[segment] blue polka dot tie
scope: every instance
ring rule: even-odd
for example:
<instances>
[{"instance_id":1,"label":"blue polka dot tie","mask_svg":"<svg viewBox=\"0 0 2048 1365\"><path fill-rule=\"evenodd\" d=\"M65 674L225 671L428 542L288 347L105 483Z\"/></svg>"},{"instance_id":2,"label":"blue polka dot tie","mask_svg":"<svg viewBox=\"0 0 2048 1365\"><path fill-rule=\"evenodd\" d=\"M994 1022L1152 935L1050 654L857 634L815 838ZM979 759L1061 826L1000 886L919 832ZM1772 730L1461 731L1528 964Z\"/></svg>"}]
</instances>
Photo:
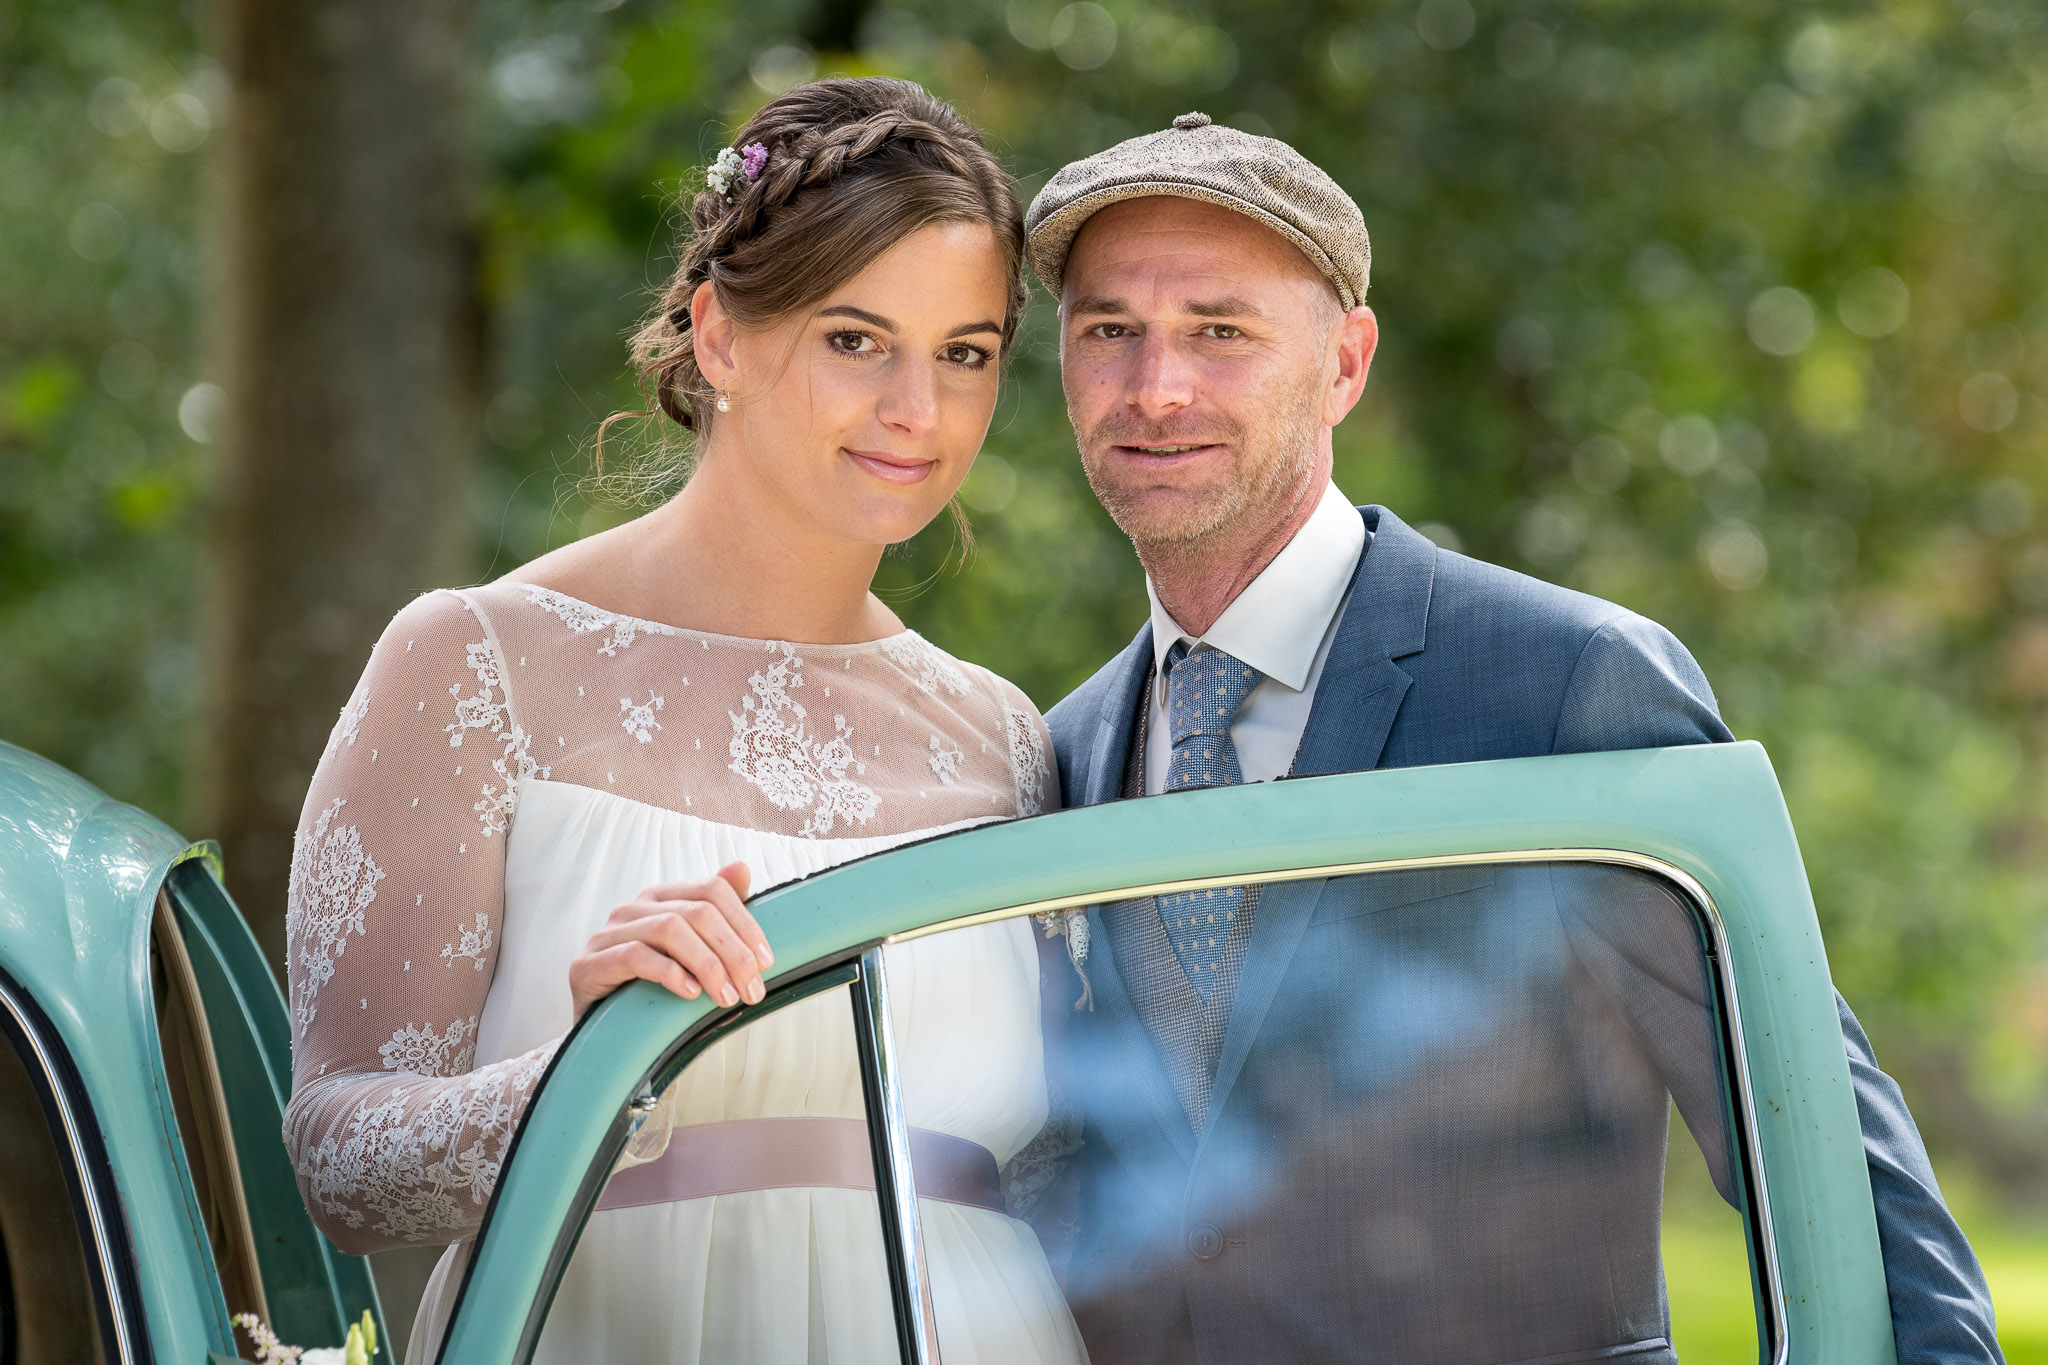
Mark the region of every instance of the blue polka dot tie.
<instances>
[{"instance_id":1,"label":"blue polka dot tie","mask_svg":"<svg viewBox=\"0 0 2048 1365\"><path fill-rule=\"evenodd\" d=\"M1233 656L1210 647L1192 652L1184 640L1173 645L1167 657L1167 714L1173 746L1164 790L1171 792L1242 783L1243 777L1230 731L1234 717L1264 675ZM1232 928L1245 902L1245 887L1231 887L1164 895L1157 899L1162 923L1187 976L1205 1002L1217 982Z\"/></svg>"}]
</instances>

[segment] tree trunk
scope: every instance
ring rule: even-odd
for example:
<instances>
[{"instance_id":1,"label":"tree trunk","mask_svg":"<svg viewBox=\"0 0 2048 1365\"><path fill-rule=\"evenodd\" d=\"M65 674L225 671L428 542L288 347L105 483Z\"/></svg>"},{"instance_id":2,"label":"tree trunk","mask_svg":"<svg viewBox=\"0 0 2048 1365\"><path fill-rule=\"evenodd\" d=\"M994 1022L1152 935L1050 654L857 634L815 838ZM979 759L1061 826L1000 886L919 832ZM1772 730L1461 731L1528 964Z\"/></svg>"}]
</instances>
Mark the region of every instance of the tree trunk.
<instances>
[{"instance_id":1,"label":"tree trunk","mask_svg":"<svg viewBox=\"0 0 2048 1365\"><path fill-rule=\"evenodd\" d=\"M285 896L294 831L314 764L384 622L415 593L452 581L465 562L463 494L480 409L481 330L465 109L467 0L220 0L214 16L234 99L215 181L212 322L227 405L216 473L209 608L202 828L224 844L229 886L274 964L283 965Z\"/></svg>"}]
</instances>

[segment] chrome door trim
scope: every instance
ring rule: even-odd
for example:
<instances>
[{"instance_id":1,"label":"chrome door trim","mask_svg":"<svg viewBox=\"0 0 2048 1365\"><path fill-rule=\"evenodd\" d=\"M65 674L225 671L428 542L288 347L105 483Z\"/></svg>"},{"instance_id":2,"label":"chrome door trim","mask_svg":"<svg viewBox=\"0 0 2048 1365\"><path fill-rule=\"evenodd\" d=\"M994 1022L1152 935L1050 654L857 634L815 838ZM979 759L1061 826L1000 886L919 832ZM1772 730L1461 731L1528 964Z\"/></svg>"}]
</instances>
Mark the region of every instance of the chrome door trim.
<instances>
[{"instance_id":1,"label":"chrome door trim","mask_svg":"<svg viewBox=\"0 0 2048 1365\"><path fill-rule=\"evenodd\" d=\"M114 1232L119 1211L110 1211L96 1175L95 1154L89 1148L59 1064L29 1012L24 1010L9 981L0 975L0 1007L4 1007L21 1037L25 1039L44 1086L56 1107L86 1213L115 1340L113 1344L121 1362L138 1361L132 1319L136 1306L126 1293Z\"/></svg>"},{"instance_id":2,"label":"chrome door trim","mask_svg":"<svg viewBox=\"0 0 2048 1365\"><path fill-rule=\"evenodd\" d=\"M868 949L860 958L860 979L855 988L854 1020L869 1111L877 1194L890 1270L900 1351L905 1365L925 1365L935 1359L935 1333L923 1255L920 1222L909 1144L909 1129L891 1024L884 946Z\"/></svg>"},{"instance_id":3,"label":"chrome door trim","mask_svg":"<svg viewBox=\"0 0 2048 1365\"><path fill-rule=\"evenodd\" d=\"M1725 924L1712 898L1696 877L1665 860L1628 850L1575 847L1518 850L1374 860L1164 881L1041 900L959 917L895 934L882 941L883 948L933 935L1029 915L1038 916L1141 897L1243 885L1248 882L1274 883L1333 878L1370 872L1395 872L1476 865L1609 864L1651 873L1676 885L1699 909L1708 937L1715 978L1727 1006L1722 1012L1726 1035L1722 1042L1732 1069L1746 1187L1752 1207L1746 1211L1761 1259L1763 1320L1759 1325L1768 1347L1765 1359L1772 1365L1785 1365L1790 1356L1785 1307L1760 1138L1754 1122L1755 1105ZM880 961L881 947L864 956Z\"/></svg>"}]
</instances>

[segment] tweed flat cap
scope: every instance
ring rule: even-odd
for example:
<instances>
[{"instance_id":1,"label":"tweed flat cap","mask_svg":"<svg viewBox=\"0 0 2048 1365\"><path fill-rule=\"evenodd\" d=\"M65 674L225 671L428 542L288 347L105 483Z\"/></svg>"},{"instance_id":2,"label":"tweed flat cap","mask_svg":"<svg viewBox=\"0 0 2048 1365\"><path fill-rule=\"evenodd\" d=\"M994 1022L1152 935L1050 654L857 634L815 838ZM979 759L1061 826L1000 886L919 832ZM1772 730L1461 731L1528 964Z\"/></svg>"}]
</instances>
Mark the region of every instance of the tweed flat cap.
<instances>
[{"instance_id":1,"label":"tweed flat cap","mask_svg":"<svg viewBox=\"0 0 2048 1365\"><path fill-rule=\"evenodd\" d=\"M1038 193L1026 214L1027 256L1031 267L1051 292L1058 296L1070 247L1085 223L1095 212L1118 201L1151 196L1174 196L1208 202L1243 213L1286 237L1330 280L1347 310L1364 301L1370 270L1370 241L1359 207L1326 173L1284 142L1216 125L1203 113L1181 114L1169 129L1132 138L1061 169Z\"/></svg>"}]
</instances>

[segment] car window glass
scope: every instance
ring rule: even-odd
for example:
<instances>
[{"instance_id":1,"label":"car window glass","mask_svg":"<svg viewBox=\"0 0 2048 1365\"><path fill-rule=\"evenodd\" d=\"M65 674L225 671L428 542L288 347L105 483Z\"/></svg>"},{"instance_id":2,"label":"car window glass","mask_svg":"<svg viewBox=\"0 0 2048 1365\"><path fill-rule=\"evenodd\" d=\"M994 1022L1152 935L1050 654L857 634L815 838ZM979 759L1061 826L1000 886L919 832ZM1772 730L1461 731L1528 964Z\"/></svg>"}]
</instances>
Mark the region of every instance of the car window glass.
<instances>
[{"instance_id":1,"label":"car window glass","mask_svg":"<svg viewBox=\"0 0 2048 1365\"><path fill-rule=\"evenodd\" d=\"M778 1006L777 998L740 1015L736 1026L696 1055L640 1116L559 1281L533 1357L536 1362L622 1361L717 1362L897 1361L898 1338L874 1178L871 1134L849 988L831 988Z\"/></svg>"},{"instance_id":2,"label":"car window glass","mask_svg":"<svg viewBox=\"0 0 2048 1365\"><path fill-rule=\"evenodd\" d=\"M1669 1295L1673 1346L1685 1362L1737 1362L1758 1357L1762 1341L1756 1314L1755 1287L1747 1261L1749 1240L1746 1217L1722 1198L1682 1118L1673 1111L1666 1165L1661 1247L1665 1280Z\"/></svg>"},{"instance_id":3,"label":"car window glass","mask_svg":"<svg viewBox=\"0 0 2048 1365\"><path fill-rule=\"evenodd\" d=\"M1701 1303L1746 1305L1751 1282L1745 1170L1706 925L1677 886L1649 872L1596 863L1443 865L1142 896L1067 918L1001 920L915 938L887 950L893 1028L909 1122L937 1136L913 1147L924 1268L944 1357L1141 1362L1204 1359L1431 1362L1676 1358L1665 1278L1692 1322ZM1680 1221L1663 1226L1668 1146ZM1003 1198L987 1204L977 1171L994 1173ZM1727 1336L1726 1318L1695 1328Z\"/></svg>"},{"instance_id":4,"label":"car window glass","mask_svg":"<svg viewBox=\"0 0 2048 1365\"><path fill-rule=\"evenodd\" d=\"M0 1365L68 1365L105 1360L92 1280L65 1172L70 1157L60 1148L47 1111L25 1060L11 1031L0 1028Z\"/></svg>"}]
</instances>

